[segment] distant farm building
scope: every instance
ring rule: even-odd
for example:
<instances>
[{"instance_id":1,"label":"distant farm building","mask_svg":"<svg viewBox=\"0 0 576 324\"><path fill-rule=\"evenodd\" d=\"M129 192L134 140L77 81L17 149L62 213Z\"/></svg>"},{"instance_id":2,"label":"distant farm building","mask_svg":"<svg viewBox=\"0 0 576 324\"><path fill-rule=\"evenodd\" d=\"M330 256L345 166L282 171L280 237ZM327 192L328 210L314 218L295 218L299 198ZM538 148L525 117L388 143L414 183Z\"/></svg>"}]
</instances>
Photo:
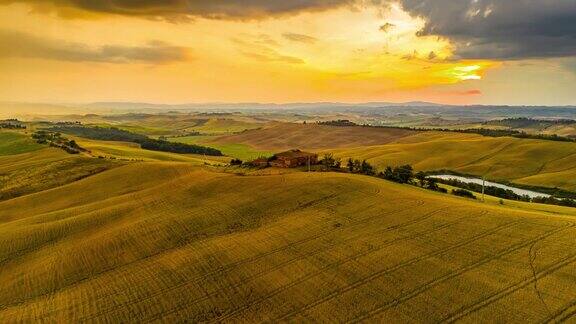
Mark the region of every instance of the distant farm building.
<instances>
[{"instance_id":1,"label":"distant farm building","mask_svg":"<svg viewBox=\"0 0 576 324\"><path fill-rule=\"evenodd\" d=\"M269 159L264 157L261 157L256 159L249 163L252 164L253 166L260 167L265 167L269 166Z\"/></svg>"},{"instance_id":2,"label":"distant farm building","mask_svg":"<svg viewBox=\"0 0 576 324\"><path fill-rule=\"evenodd\" d=\"M305 152L295 149L284 152L276 154L271 158L269 162L271 166L278 167L289 168L296 167L300 166L313 165L318 163L318 155L313 153Z\"/></svg>"}]
</instances>

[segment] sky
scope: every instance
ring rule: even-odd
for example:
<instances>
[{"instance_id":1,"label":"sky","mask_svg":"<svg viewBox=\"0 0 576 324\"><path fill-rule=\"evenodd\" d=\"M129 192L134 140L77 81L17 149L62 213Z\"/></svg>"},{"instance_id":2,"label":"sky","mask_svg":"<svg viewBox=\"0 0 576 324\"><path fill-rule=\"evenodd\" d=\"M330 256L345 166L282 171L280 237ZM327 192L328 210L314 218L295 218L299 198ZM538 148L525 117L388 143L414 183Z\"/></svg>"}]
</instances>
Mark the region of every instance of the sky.
<instances>
[{"instance_id":1,"label":"sky","mask_svg":"<svg viewBox=\"0 0 576 324\"><path fill-rule=\"evenodd\" d=\"M217 0L0 0L0 101L59 103L81 103L105 101L121 101L163 103L250 102L385 102L426 101L454 104L576 105L576 1L569 0Z\"/></svg>"}]
</instances>

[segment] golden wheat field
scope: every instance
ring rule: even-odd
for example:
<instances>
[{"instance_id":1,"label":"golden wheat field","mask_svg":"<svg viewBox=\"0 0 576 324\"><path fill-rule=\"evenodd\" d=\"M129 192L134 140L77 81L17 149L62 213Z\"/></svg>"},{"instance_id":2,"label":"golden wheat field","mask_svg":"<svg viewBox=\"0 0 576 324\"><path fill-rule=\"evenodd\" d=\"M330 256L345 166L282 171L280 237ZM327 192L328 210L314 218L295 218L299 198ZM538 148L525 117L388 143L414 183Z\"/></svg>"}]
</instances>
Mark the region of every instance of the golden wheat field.
<instances>
[{"instance_id":1,"label":"golden wheat field","mask_svg":"<svg viewBox=\"0 0 576 324\"><path fill-rule=\"evenodd\" d=\"M462 321L538 322L562 320L576 314L576 228L573 216L565 216L565 208L551 207L539 212L504 206L493 206L363 176L333 173L239 173L175 162L140 162L120 166L66 185L0 202L0 322L9 322L238 322L414 322Z\"/></svg>"}]
</instances>

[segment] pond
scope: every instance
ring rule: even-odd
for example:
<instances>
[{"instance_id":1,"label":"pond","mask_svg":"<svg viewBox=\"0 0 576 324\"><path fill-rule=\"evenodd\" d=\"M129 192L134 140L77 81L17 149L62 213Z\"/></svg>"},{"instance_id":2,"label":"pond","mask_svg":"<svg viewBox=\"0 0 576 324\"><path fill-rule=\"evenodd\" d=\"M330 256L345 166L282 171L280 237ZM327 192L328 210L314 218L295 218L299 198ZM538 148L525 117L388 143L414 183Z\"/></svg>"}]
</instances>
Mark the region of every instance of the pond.
<instances>
[{"instance_id":1,"label":"pond","mask_svg":"<svg viewBox=\"0 0 576 324\"><path fill-rule=\"evenodd\" d=\"M509 186L501 184L488 181L485 181L485 185L486 187L490 186L510 190L519 195L526 195L531 198L540 197L550 197L550 195L529 190L522 189ZM483 180L478 178L474 178L466 177L451 175L431 175L429 177L447 180L457 180L465 183L469 183L482 184Z\"/></svg>"}]
</instances>

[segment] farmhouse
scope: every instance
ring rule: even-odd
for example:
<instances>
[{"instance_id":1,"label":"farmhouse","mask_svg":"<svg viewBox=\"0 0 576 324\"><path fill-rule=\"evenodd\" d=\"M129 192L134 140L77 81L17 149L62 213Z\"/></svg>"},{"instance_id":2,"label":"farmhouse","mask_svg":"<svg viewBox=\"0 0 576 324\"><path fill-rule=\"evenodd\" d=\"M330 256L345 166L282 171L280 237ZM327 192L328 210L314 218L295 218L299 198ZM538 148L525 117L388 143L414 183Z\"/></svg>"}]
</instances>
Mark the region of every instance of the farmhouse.
<instances>
[{"instance_id":1,"label":"farmhouse","mask_svg":"<svg viewBox=\"0 0 576 324\"><path fill-rule=\"evenodd\" d=\"M276 167L281 167L286 168L302 166L311 165L317 164L318 160L318 155L313 153L305 152L301 151L297 149L293 149L288 151L276 154L272 157L270 161L270 165Z\"/></svg>"},{"instance_id":2,"label":"farmhouse","mask_svg":"<svg viewBox=\"0 0 576 324\"><path fill-rule=\"evenodd\" d=\"M251 163L253 166L262 167L266 167L269 165L268 158L261 157L252 161Z\"/></svg>"}]
</instances>

